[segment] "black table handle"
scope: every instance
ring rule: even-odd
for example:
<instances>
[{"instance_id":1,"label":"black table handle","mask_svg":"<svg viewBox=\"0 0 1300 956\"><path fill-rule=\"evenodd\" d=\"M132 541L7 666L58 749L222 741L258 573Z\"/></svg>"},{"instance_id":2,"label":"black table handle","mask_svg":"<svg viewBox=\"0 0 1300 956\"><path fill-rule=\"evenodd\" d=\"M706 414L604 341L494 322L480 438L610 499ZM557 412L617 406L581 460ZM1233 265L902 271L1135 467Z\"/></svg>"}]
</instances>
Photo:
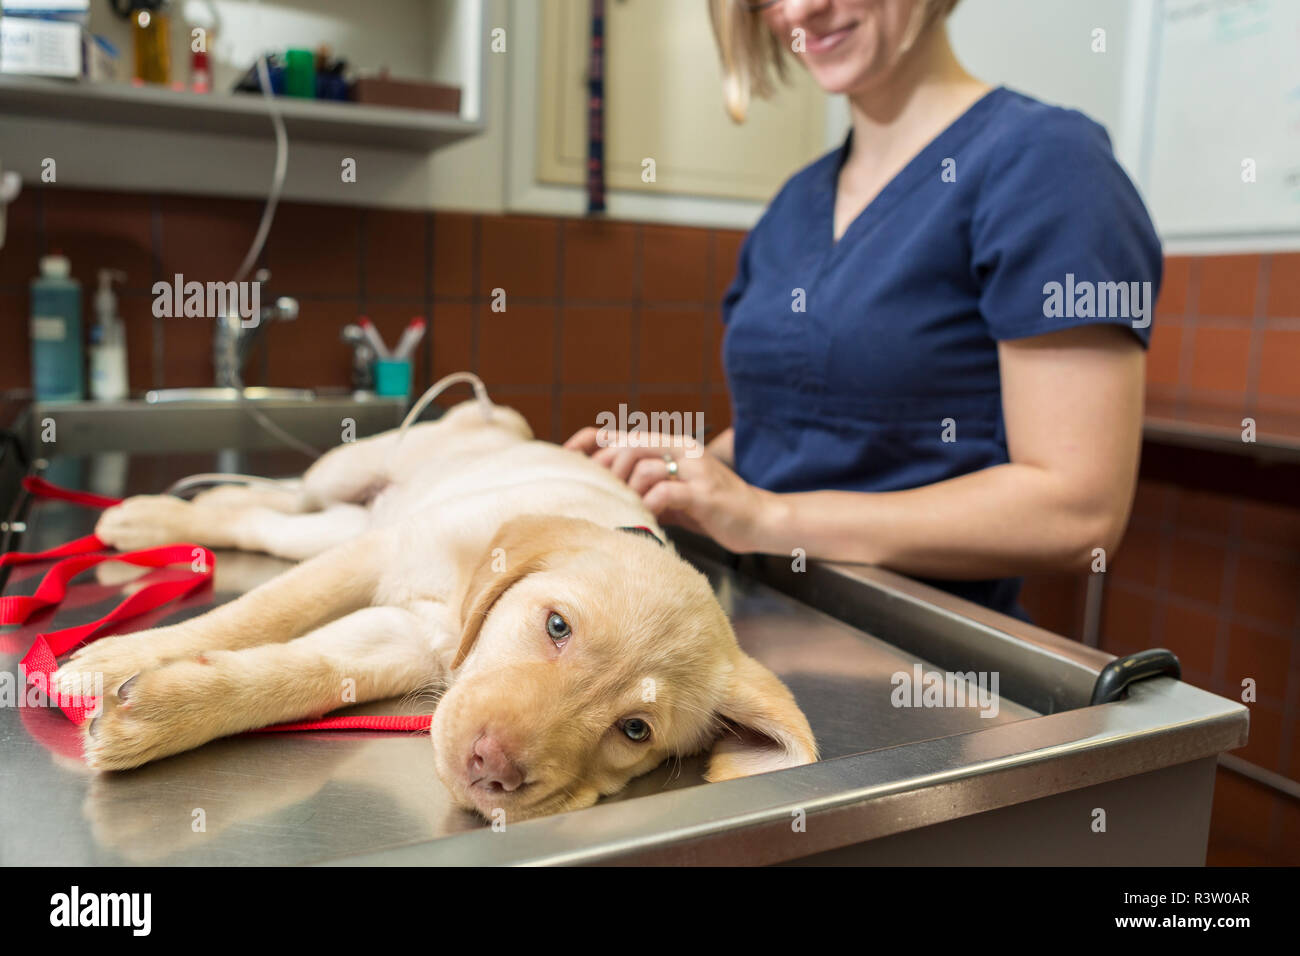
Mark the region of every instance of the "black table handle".
<instances>
[{"instance_id":1,"label":"black table handle","mask_svg":"<svg viewBox=\"0 0 1300 956\"><path fill-rule=\"evenodd\" d=\"M1118 700L1131 683L1157 676L1168 675L1177 679L1181 677L1181 665L1175 653L1163 648L1153 648L1115 659L1102 669L1095 683L1090 704L1095 705Z\"/></svg>"}]
</instances>

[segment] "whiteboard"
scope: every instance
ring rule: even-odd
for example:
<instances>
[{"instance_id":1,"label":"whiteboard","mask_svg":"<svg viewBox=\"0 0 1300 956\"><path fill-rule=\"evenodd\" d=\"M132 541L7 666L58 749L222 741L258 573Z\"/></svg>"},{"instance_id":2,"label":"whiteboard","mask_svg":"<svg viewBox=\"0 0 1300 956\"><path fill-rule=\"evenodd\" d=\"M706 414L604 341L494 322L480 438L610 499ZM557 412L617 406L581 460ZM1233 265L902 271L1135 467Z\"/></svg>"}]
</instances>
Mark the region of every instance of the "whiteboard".
<instances>
[{"instance_id":1,"label":"whiteboard","mask_svg":"<svg viewBox=\"0 0 1300 956\"><path fill-rule=\"evenodd\" d=\"M1163 239L1209 240L1254 237L1266 240L1300 237L1300 0L1163 0L1155 6L1139 180Z\"/></svg>"}]
</instances>

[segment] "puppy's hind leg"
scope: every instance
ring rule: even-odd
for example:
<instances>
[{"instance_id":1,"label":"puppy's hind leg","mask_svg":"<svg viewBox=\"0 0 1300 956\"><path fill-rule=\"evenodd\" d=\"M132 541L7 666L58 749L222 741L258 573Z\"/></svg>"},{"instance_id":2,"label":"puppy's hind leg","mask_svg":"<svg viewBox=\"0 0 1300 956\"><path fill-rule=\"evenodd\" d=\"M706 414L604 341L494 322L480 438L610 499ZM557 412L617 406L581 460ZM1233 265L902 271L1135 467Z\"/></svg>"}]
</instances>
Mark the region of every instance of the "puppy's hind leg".
<instances>
[{"instance_id":1,"label":"puppy's hind leg","mask_svg":"<svg viewBox=\"0 0 1300 956\"><path fill-rule=\"evenodd\" d=\"M302 494L307 507L318 508L337 503L366 504L389 483L389 459L397 443L397 431L390 431L354 442L346 443L332 449L315 462L304 475L302 481Z\"/></svg>"},{"instance_id":2,"label":"puppy's hind leg","mask_svg":"<svg viewBox=\"0 0 1300 956\"><path fill-rule=\"evenodd\" d=\"M319 511L303 514L287 514L267 508L246 509L237 515L234 525L235 546L245 551L258 551L290 560L302 561L344 544L363 534L369 526L369 513L364 506L352 504L332 504Z\"/></svg>"},{"instance_id":3,"label":"puppy's hind leg","mask_svg":"<svg viewBox=\"0 0 1300 956\"><path fill-rule=\"evenodd\" d=\"M107 544L125 551L181 542L192 543L211 548L229 548L261 552L296 561L305 560L362 534L368 526L368 513L362 505L334 504L320 511L293 514L260 505L220 504L210 498L203 502L189 502L169 496L135 496L104 512L96 526L96 534Z\"/></svg>"},{"instance_id":4,"label":"puppy's hind leg","mask_svg":"<svg viewBox=\"0 0 1300 956\"><path fill-rule=\"evenodd\" d=\"M232 482L205 489L189 499L196 505L222 507L262 507L286 513L299 513L309 510L300 478L274 481L260 481L253 483Z\"/></svg>"}]
</instances>

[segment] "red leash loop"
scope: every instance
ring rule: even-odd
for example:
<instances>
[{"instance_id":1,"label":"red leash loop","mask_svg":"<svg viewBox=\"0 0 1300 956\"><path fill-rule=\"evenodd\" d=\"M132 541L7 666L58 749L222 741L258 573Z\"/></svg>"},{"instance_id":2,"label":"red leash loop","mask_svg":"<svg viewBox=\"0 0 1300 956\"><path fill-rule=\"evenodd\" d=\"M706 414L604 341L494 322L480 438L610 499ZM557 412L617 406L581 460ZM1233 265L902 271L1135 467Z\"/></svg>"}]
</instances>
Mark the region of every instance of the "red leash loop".
<instances>
[{"instance_id":1,"label":"red leash loop","mask_svg":"<svg viewBox=\"0 0 1300 956\"><path fill-rule=\"evenodd\" d=\"M333 731L350 730L363 730L393 732L426 733L430 730L433 715L357 715L323 718L312 721L293 722L275 725L253 731L253 733L262 733L325 730Z\"/></svg>"},{"instance_id":2,"label":"red leash loop","mask_svg":"<svg viewBox=\"0 0 1300 956\"><path fill-rule=\"evenodd\" d=\"M81 644L96 640L107 626L135 617L189 594L211 581L215 570L215 556L209 549L191 544L175 544L123 553L101 554L108 547L93 533L42 552L12 552L0 556L0 567L61 559L45 573L34 594L0 597L0 624L24 624L34 613L57 606L66 598L71 580L84 571L105 561L120 561L145 567L158 568L187 563L190 569L178 577L149 584L129 596L106 615L88 623L38 635L20 663L27 682L53 698L51 676L58 669L57 658ZM432 715L355 715L273 725L255 732L275 732L317 730L368 730L394 732L429 732ZM22 485L33 496L64 501L93 508L108 508L120 503L121 499L61 488L39 477L24 477ZM98 699L88 696L55 699L60 709L77 725L98 710Z\"/></svg>"},{"instance_id":3,"label":"red leash loop","mask_svg":"<svg viewBox=\"0 0 1300 956\"><path fill-rule=\"evenodd\" d=\"M35 563L52 559L91 553L106 550L107 546L96 536L91 534L41 552L10 552L0 556L0 567Z\"/></svg>"},{"instance_id":4,"label":"red leash loop","mask_svg":"<svg viewBox=\"0 0 1300 956\"><path fill-rule=\"evenodd\" d=\"M121 503L122 499L63 488L35 475L22 478L22 486L33 496L66 501L83 506L104 509Z\"/></svg>"},{"instance_id":5,"label":"red leash loop","mask_svg":"<svg viewBox=\"0 0 1300 956\"><path fill-rule=\"evenodd\" d=\"M32 646L19 664L29 684L51 694L51 676L58 666L56 659L82 643L92 640L107 626L139 615L190 593L211 580L216 559L210 550L189 544L179 544L118 554L92 554L65 558L49 569L33 595L0 598L0 624L22 624L35 612L59 605L66 596L69 582L78 574L105 561L118 561L154 568L180 563L190 564L190 571L180 578L153 583L131 594L106 615L85 624L37 635ZM98 701L89 695L69 700L57 699L58 707L78 725L97 707Z\"/></svg>"}]
</instances>

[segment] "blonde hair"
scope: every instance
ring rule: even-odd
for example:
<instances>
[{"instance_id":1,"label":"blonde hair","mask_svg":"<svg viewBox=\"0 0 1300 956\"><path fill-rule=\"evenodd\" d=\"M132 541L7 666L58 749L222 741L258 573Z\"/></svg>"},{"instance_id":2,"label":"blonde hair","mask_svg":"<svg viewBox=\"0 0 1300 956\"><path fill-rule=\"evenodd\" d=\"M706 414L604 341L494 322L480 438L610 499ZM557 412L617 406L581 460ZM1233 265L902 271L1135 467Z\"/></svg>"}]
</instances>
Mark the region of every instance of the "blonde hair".
<instances>
[{"instance_id":1,"label":"blonde hair","mask_svg":"<svg viewBox=\"0 0 1300 956\"><path fill-rule=\"evenodd\" d=\"M773 75L782 82L786 81L786 45L767 28L759 12L751 10L743 0L708 0L710 19L722 66L724 104L729 115L735 123L744 123L752 96L769 97L775 90ZM931 23L950 14L960 0L920 0L905 34L900 50L907 51Z\"/></svg>"}]
</instances>

